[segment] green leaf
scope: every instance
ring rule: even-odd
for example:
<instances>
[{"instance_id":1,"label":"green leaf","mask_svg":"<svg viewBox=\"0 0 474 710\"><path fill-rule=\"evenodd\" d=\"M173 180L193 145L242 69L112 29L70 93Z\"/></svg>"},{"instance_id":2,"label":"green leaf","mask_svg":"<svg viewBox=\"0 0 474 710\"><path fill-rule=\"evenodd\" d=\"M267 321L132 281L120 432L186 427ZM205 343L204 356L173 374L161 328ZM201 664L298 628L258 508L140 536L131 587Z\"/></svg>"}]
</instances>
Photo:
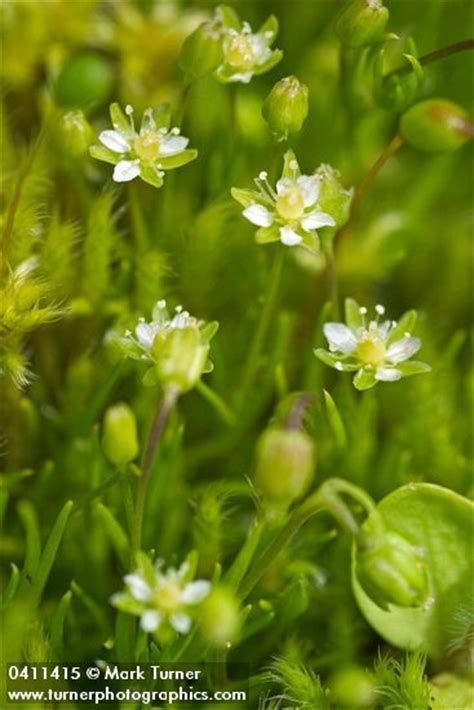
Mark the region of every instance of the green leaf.
<instances>
[{"instance_id":1,"label":"green leaf","mask_svg":"<svg viewBox=\"0 0 474 710\"><path fill-rule=\"evenodd\" d=\"M261 195L257 192L252 190L232 187L231 190L231 194L233 198L246 208L257 203L262 203Z\"/></svg>"},{"instance_id":2,"label":"green leaf","mask_svg":"<svg viewBox=\"0 0 474 710\"><path fill-rule=\"evenodd\" d=\"M62 597L52 617L50 628L50 639L53 652L58 661L62 658L64 632L64 626L66 617L69 610L72 596L72 592L69 590Z\"/></svg>"},{"instance_id":3,"label":"green leaf","mask_svg":"<svg viewBox=\"0 0 474 710\"><path fill-rule=\"evenodd\" d=\"M394 329L390 332L389 337L387 343L389 345L404 337L404 334L408 332L408 333L412 334L414 330L416 324L417 318L417 312L414 310L410 310L403 315L398 322Z\"/></svg>"},{"instance_id":4,"label":"green leaf","mask_svg":"<svg viewBox=\"0 0 474 710\"><path fill-rule=\"evenodd\" d=\"M10 579L2 595L1 604L2 608L6 608L14 598L18 589L19 584L20 580L20 572L18 567L13 563L11 563L12 572L11 573Z\"/></svg>"},{"instance_id":5,"label":"green leaf","mask_svg":"<svg viewBox=\"0 0 474 710\"><path fill-rule=\"evenodd\" d=\"M337 445L341 449L346 447L347 443L347 436L343 420L337 407L331 395L325 390L323 390L327 414L329 423Z\"/></svg>"},{"instance_id":6,"label":"green leaf","mask_svg":"<svg viewBox=\"0 0 474 710\"><path fill-rule=\"evenodd\" d=\"M23 575L32 579L34 578L39 564L41 552L41 542L38 522L36 513L32 505L29 501L25 500L19 503L18 508L18 513L26 534L26 552L23 567Z\"/></svg>"},{"instance_id":7,"label":"green leaf","mask_svg":"<svg viewBox=\"0 0 474 710\"><path fill-rule=\"evenodd\" d=\"M402 373L403 377L411 376L413 375L431 372L431 367L427 364L422 362L416 361L409 361L397 364L397 369Z\"/></svg>"},{"instance_id":8,"label":"green leaf","mask_svg":"<svg viewBox=\"0 0 474 710\"><path fill-rule=\"evenodd\" d=\"M99 519L101 526L109 540L111 545L115 552L120 562L121 566L125 569L128 565L129 553L129 547L127 535L120 524L108 508L101 503L97 503L94 507L95 512Z\"/></svg>"},{"instance_id":9,"label":"green leaf","mask_svg":"<svg viewBox=\"0 0 474 710\"><path fill-rule=\"evenodd\" d=\"M255 239L258 244L264 244L279 241L280 237L279 233L279 229L276 225L272 225L268 227L261 227L256 231L255 235Z\"/></svg>"},{"instance_id":10,"label":"green leaf","mask_svg":"<svg viewBox=\"0 0 474 710\"><path fill-rule=\"evenodd\" d=\"M175 168L180 167L196 159L198 155L198 151L194 149L187 149L177 154L159 158L158 165L164 170L174 169Z\"/></svg>"},{"instance_id":11,"label":"green leaf","mask_svg":"<svg viewBox=\"0 0 474 710\"><path fill-rule=\"evenodd\" d=\"M94 158L114 165L117 164L120 159L120 155L110 150L104 146L100 145L94 145L89 148L90 155Z\"/></svg>"},{"instance_id":12,"label":"green leaf","mask_svg":"<svg viewBox=\"0 0 474 710\"><path fill-rule=\"evenodd\" d=\"M216 10L217 15L221 20L225 28L230 28L234 29L239 32L241 28L241 22L239 17L232 7L225 5L220 5Z\"/></svg>"},{"instance_id":13,"label":"green leaf","mask_svg":"<svg viewBox=\"0 0 474 710\"><path fill-rule=\"evenodd\" d=\"M276 16L272 14L267 19L260 27L258 30L258 34L264 34L271 33L271 37L268 37L268 42L270 46L278 34L279 26L278 20Z\"/></svg>"},{"instance_id":14,"label":"green leaf","mask_svg":"<svg viewBox=\"0 0 474 710\"><path fill-rule=\"evenodd\" d=\"M353 383L355 388L361 391L369 389L376 385L377 383L374 372L361 369L356 373L353 379Z\"/></svg>"},{"instance_id":15,"label":"green leaf","mask_svg":"<svg viewBox=\"0 0 474 710\"><path fill-rule=\"evenodd\" d=\"M363 326L363 320L360 311L360 306L354 299L350 298L345 298L345 321L349 328L355 330Z\"/></svg>"},{"instance_id":16,"label":"green leaf","mask_svg":"<svg viewBox=\"0 0 474 710\"><path fill-rule=\"evenodd\" d=\"M288 150L284 155L284 163L282 173L282 178L288 178L294 180L300 176L301 172L295 154L292 150Z\"/></svg>"},{"instance_id":17,"label":"green leaf","mask_svg":"<svg viewBox=\"0 0 474 710\"><path fill-rule=\"evenodd\" d=\"M32 584L31 593L34 605L39 603L57 554L58 549L64 533L73 505L73 501L68 501L61 510L55 522L44 548L35 577Z\"/></svg>"},{"instance_id":18,"label":"green leaf","mask_svg":"<svg viewBox=\"0 0 474 710\"><path fill-rule=\"evenodd\" d=\"M255 67L253 70L254 75L260 75L269 71L280 62L283 57L283 51L278 49L279 50L274 50L268 60L262 64Z\"/></svg>"},{"instance_id":19,"label":"green leaf","mask_svg":"<svg viewBox=\"0 0 474 710\"><path fill-rule=\"evenodd\" d=\"M121 108L117 102L113 102L110 106L109 110L112 123L114 129L129 136L132 133L130 120Z\"/></svg>"},{"instance_id":20,"label":"green leaf","mask_svg":"<svg viewBox=\"0 0 474 710\"><path fill-rule=\"evenodd\" d=\"M162 175L153 167L148 165L140 164L140 176L143 180L149 184L153 185L154 187L159 188L163 185L164 180Z\"/></svg>"},{"instance_id":21,"label":"green leaf","mask_svg":"<svg viewBox=\"0 0 474 710\"><path fill-rule=\"evenodd\" d=\"M217 332L219 328L219 321L210 321L203 326L200 331L203 338L209 342L213 338Z\"/></svg>"},{"instance_id":22,"label":"green leaf","mask_svg":"<svg viewBox=\"0 0 474 710\"><path fill-rule=\"evenodd\" d=\"M241 583L252 561L263 531L262 522L255 522L253 526L250 530L245 541L232 565L224 576L223 581L230 589L237 590Z\"/></svg>"},{"instance_id":23,"label":"green leaf","mask_svg":"<svg viewBox=\"0 0 474 710\"><path fill-rule=\"evenodd\" d=\"M426 604L419 608L393 607L388 611L383 610L367 596L358 582L355 572L355 546L353 552L352 585L357 602L366 619L385 640L397 647L407 650L422 650L438 661L448 655L453 625L459 609L470 608L474 572L471 546L474 532L473 525L473 502L443 487L427 483L411 483L391 493L379 503L378 508L389 529L404 537L409 543L423 550L428 576L429 589ZM370 517L366 524L370 525Z\"/></svg>"}]
</instances>

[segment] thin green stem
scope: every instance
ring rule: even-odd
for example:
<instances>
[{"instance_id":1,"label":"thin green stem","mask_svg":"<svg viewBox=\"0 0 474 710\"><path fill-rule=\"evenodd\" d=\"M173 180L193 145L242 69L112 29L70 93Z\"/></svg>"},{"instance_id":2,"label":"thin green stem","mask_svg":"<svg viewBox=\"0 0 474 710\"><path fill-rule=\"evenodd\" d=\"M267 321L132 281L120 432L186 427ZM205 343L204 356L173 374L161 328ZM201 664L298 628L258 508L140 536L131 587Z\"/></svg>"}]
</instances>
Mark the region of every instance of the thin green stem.
<instances>
[{"instance_id":1,"label":"thin green stem","mask_svg":"<svg viewBox=\"0 0 474 710\"><path fill-rule=\"evenodd\" d=\"M260 365L260 359L262 348L268 333L279 293L284 259L284 248L279 245L275 259L270 279L270 287L267 296L246 362L246 366L241 380L239 404L238 410L245 405L246 399L253 384Z\"/></svg>"},{"instance_id":2,"label":"thin green stem","mask_svg":"<svg viewBox=\"0 0 474 710\"><path fill-rule=\"evenodd\" d=\"M130 212L133 234L138 250L144 252L148 244L148 233L142 207L140 203L139 194L139 187L137 183L132 182L129 186L129 196Z\"/></svg>"},{"instance_id":3,"label":"thin green stem","mask_svg":"<svg viewBox=\"0 0 474 710\"><path fill-rule=\"evenodd\" d=\"M460 41L439 49L433 51L416 59L423 66L463 51L474 50L474 39L468 39L466 40ZM396 75L403 75L413 70L410 64L406 64L402 67L399 67L387 73L384 77L385 80Z\"/></svg>"},{"instance_id":4,"label":"thin green stem","mask_svg":"<svg viewBox=\"0 0 474 710\"><path fill-rule=\"evenodd\" d=\"M134 559L141 547L143 523L147 488L151 470L157 448L170 414L177 400L179 392L175 387L170 387L165 391L163 399L158 408L150 430L146 447L144 452L134 512L134 516L132 534L132 548Z\"/></svg>"},{"instance_id":5,"label":"thin green stem","mask_svg":"<svg viewBox=\"0 0 474 710\"><path fill-rule=\"evenodd\" d=\"M120 486L123 499L127 529L131 537L132 536L134 516L134 507L132 489L130 483L130 474L125 465L119 469L120 479Z\"/></svg>"},{"instance_id":6,"label":"thin green stem","mask_svg":"<svg viewBox=\"0 0 474 710\"><path fill-rule=\"evenodd\" d=\"M328 280L330 297L333 307L334 316L337 320L339 316L339 292L337 272L333 243L331 242L325 250L326 258L326 271Z\"/></svg>"},{"instance_id":7,"label":"thin green stem","mask_svg":"<svg viewBox=\"0 0 474 710\"><path fill-rule=\"evenodd\" d=\"M382 152L365 177L357 187L351 206L351 210L348 222L335 236L335 246L339 245L351 226L358 212L361 203L365 195L372 185L375 179L384 165L404 143L404 139L399 133L394 137Z\"/></svg>"},{"instance_id":8,"label":"thin green stem","mask_svg":"<svg viewBox=\"0 0 474 710\"><path fill-rule=\"evenodd\" d=\"M225 424L231 427L235 426L236 422L236 417L234 413L227 403L226 403L221 396L199 379L196 388L215 410L219 415Z\"/></svg>"}]
</instances>

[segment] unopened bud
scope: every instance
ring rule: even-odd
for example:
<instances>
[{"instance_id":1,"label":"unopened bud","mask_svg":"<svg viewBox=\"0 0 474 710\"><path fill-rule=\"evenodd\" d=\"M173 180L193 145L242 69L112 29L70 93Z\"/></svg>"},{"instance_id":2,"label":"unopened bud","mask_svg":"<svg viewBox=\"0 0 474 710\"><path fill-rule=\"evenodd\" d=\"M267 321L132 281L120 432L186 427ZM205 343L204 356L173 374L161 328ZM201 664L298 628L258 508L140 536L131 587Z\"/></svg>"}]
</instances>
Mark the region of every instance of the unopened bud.
<instances>
[{"instance_id":1,"label":"unopened bud","mask_svg":"<svg viewBox=\"0 0 474 710\"><path fill-rule=\"evenodd\" d=\"M420 607L427 598L427 578L425 562L420 551L409 543L406 539L393 532L387 532L376 537L368 539L356 554L356 570L357 578L367 595L381 608L387 609L389 604L405 607Z\"/></svg>"},{"instance_id":2,"label":"unopened bud","mask_svg":"<svg viewBox=\"0 0 474 710\"><path fill-rule=\"evenodd\" d=\"M65 113L62 119L61 131L64 147L69 154L78 157L87 153L89 148L95 140L95 136L93 131L82 110L75 110Z\"/></svg>"},{"instance_id":3,"label":"unopened bud","mask_svg":"<svg viewBox=\"0 0 474 710\"><path fill-rule=\"evenodd\" d=\"M109 408L105 415L103 429L102 447L105 455L109 461L118 466L122 466L130 462L137 457L139 448L138 444L135 417L131 409L125 403L119 403Z\"/></svg>"},{"instance_id":4,"label":"unopened bud","mask_svg":"<svg viewBox=\"0 0 474 710\"><path fill-rule=\"evenodd\" d=\"M373 707L376 697L376 687L373 676L361 667L353 665L339 669L330 681L330 688L331 698L337 707L355 707L360 708L369 707Z\"/></svg>"},{"instance_id":5,"label":"unopened bud","mask_svg":"<svg viewBox=\"0 0 474 710\"><path fill-rule=\"evenodd\" d=\"M233 642L239 630L240 625L239 614L239 605L234 595L230 590L223 587L215 587L202 604L200 611L201 632L206 639L212 646L224 648Z\"/></svg>"},{"instance_id":6,"label":"unopened bud","mask_svg":"<svg viewBox=\"0 0 474 710\"><path fill-rule=\"evenodd\" d=\"M303 84L294 76L290 76L282 79L276 83L267 97L263 105L262 111L262 115L269 125L270 129L281 139L286 139L289 133L294 133L300 130L308 114L308 90L307 86Z\"/></svg>"},{"instance_id":7,"label":"unopened bud","mask_svg":"<svg viewBox=\"0 0 474 710\"><path fill-rule=\"evenodd\" d=\"M303 431L295 429L275 429L265 431L258 442L257 453L257 465L255 477L255 484L270 505L278 509L285 509L294 501L302 496L307 491L313 480L315 464L315 447L312 438Z\"/></svg>"},{"instance_id":8,"label":"unopened bud","mask_svg":"<svg viewBox=\"0 0 474 710\"><path fill-rule=\"evenodd\" d=\"M339 172L329 165L322 164L316 172L320 179L320 189L318 201L318 208L332 216L336 222L337 229L341 227L348 221L351 203L353 195L353 190L344 188L339 179Z\"/></svg>"},{"instance_id":9,"label":"unopened bud","mask_svg":"<svg viewBox=\"0 0 474 710\"><path fill-rule=\"evenodd\" d=\"M216 69L223 62L222 35L222 29L220 21L208 21L200 24L185 40L182 46L179 58L179 65L186 75L189 80L193 80L206 76Z\"/></svg>"},{"instance_id":10,"label":"unopened bud","mask_svg":"<svg viewBox=\"0 0 474 710\"><path fill-rule=\"evenodd\" d=\"M350 47L360 47L380 42L383 38L385 29L389 16L389 12L381 0L352 0L342 11L336 21L335 29L337 35L342 43Z\"/></svg>"},{"instance_id":11,"label":"unopened bud","mask_svg":"<svg viewBox=\"0 0 474 710\"><path fill-rule=\"evenodd\" d=\"M206 366L209 350L209 343L203 337L198 327L177 328L169 332L164 340L156 339L153 348L156 359L156 366L159 377L163 384L177 387L181 393L185 393L195 386L203 373Z\"/></svg>"},{"instance_id":12,"label":"unopened bud","mask_svg":"<svg viewBox=\"0 0 474 710\"><path fill-rule=\"evenodd\" d=\"M430 99L419 103L410 108L401 118L400 127L400 132L407 142L419 149L425 151L451 151L459 147L473 136L474 128L469 120L466 112L460 107L450 101L442 99Z\"/></svg>"}]
</instances>

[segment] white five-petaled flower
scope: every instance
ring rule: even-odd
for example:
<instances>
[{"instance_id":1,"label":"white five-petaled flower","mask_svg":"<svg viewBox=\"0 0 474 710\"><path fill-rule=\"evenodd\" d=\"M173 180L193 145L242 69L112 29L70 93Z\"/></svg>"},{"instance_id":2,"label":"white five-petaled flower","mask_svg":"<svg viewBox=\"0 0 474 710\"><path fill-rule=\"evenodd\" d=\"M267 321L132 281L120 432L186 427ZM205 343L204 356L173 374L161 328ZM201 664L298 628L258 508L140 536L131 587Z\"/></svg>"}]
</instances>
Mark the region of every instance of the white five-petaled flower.
<instances>
[{"instance_id":1,"label":"white five-petaled flower","mask_svg":"<svg viewBox=\"0 0 474 710\"><path fill-rule=\"evenodd\" d=\"M375 306L376 318L367 322L367 309L359 306L351 299L346 300L346 318L347 324L335 322L325 323L324 333L329 345L329 351L321 349L314 351L322 361L340 371L355 371L354 384L357 389L368 389L381 381L397 381L403 377L430 371L430 367L424 363L409 360L421 347L420 339L412 336L411 332L416 320L416 312L410 311L403 316L399 322L387 320L380 322L379 318L385 314L385 308L380 305Z\"/></svg>"},{"instance_id":2,"label":"white five-petaled flower","mask_svg":"<svg viewBox=\"0 0 474 710\"><path fill-rule=\"evenodd\" d=\"M192 626L192 609L207 597L211 588L210 582L206 580L190 580L190 565L185 561L178 569L170 568L165 572L161 571L163 563L160 559L153 567L149 564L146 569L136 571L124 577L125 591L114 594L111 598L111 603L121 610L140 617L140 624L144 631L151 633L156 632L166 624L180 634L187 634Z\"/></svg>"},{"instance_id":3,"label":"white five-petaled flower","mask_svg":"<svg viewBox=\"0 0 474 710\"><path fill-rule=\"evenodd\" d=\"M169 128L169 111L164 110L155 116L151 108L144 112L139 132L135 128L132 106L127 106L124 114L119 105L115 103L110 108L113 129L102 131L99 135L100 145L92 146L90 152L93 157L115 165L112 178L117 182L128 182L139 176L145 181L157 187L162 186L165 171L188 163L197 156L197 151L187 149L189 139L180 135L179 128Z\"/></svg>"},{"instance_id":4,"label":"white five-petaled flower","mask_svg":"<svg viewBox=\"0 0 474 710\"><path fill-rule=\"evenodd\" d=\"M217 79L225 83L236 82L249 83L254 75L258 75L270 70L280 61L283 55L282 51L278 49L272 51L271 46L278 32L278 22L274 16L270 16L255 34L248 22L241 22L235 12L229 7L221 6L216 10L216 18L222 25L222 43L223 61L214 74Z\"/></svg>"},{"instance_id":5,"label":"white five-petaled flower","mask_svg":"<svg viewBox=\"0 0 474 710\"><path fill-rule=\"evenodd\" d=\"M242 213L247 220L260 228L256 234L257 242L264 243L279 240L287 246L303 245L314 251L318 246L318 235L316 230L323 227L336 227L336 222L333 216L322 209L318 202L320 194L321 178L318 174L310 175L301 175L298 163L292 151L285 153L283 173L274 190L268 180L267 173L262 172L256 180L257 191L243 190L233 187L231 195L245 207Z\"/></svg>"}]
</instances>

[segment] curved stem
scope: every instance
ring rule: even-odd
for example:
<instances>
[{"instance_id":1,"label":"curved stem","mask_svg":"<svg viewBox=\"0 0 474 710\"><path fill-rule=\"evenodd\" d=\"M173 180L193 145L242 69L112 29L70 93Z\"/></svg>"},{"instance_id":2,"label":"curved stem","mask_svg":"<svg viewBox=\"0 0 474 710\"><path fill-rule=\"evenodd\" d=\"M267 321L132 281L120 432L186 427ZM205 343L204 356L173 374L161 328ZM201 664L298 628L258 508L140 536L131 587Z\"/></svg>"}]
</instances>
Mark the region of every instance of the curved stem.
<instances>
[{"instance_id":1,"label":"curved stem","mask_svg":"<svg viewBox=\"0 0 474 710\"><path fill-rule=\"evenodd\" d=\"M132 536L132 543L133 557L135 557L141 546L143 522L147 487L153 462L158 444L160 440L170 414L177 400L179 392L175 387L170 387L165 391L163 399L158 408L150 431L146 447L144 453L135 506Z\"/></svg>"},{"instance_id":2,"label":"curved stem","mask_svg":"<svg viewBox=\"0 0 474 710\"><path fill-rule=\"evenodd\" d=\"M473 50L474 48L474 39L467 39L433 51L418 58L417 61L423 66L451 55L464 51ZM413 70L410 64L405 64L403 67L397 68L387 73L384 77L385 80L396 75L403 75Z\"/></svg>"},{"instance_id":3,"label":"curved stem","mask_svg":"<svg viewBox=\"0 0 474 710\"><path fill-rule=\"evenodd\" d=\"M361 203L367 191L369 190L380 171L385 164L404 143L404 139L400 134L396 134L381 154L357 188L352 203L349 219L345 226L335 235L335 246L339 244L351 225L359 209Z\"/></svg>"},{"instance_id":4,"label":"curved stem","mask_svg":"<svg viewBox=\"0 0 474 710\"><path fill-rule=\"evenodd\" d=\"M240 387L239 409L244 405L249 391L253 383L259 367L259 362L262 348L268 332L278 296L281 279L284 257L284 249L280 244L273 265L269 292L263 309L260 318L248 356Z\"/></svg>"},{"instance_id":5,"label":"curved stem","mask_svg":"<svg viewBox=\"0 0 474 710\"><path fill-rule=\"evenodd\" d=\"M211 405L219 415L225 424L232 427L236 425L236 418L234 413L221 396L201 380L199 380L196 386L196 388L200 393Z\"/></svg>"}]
</instances>

